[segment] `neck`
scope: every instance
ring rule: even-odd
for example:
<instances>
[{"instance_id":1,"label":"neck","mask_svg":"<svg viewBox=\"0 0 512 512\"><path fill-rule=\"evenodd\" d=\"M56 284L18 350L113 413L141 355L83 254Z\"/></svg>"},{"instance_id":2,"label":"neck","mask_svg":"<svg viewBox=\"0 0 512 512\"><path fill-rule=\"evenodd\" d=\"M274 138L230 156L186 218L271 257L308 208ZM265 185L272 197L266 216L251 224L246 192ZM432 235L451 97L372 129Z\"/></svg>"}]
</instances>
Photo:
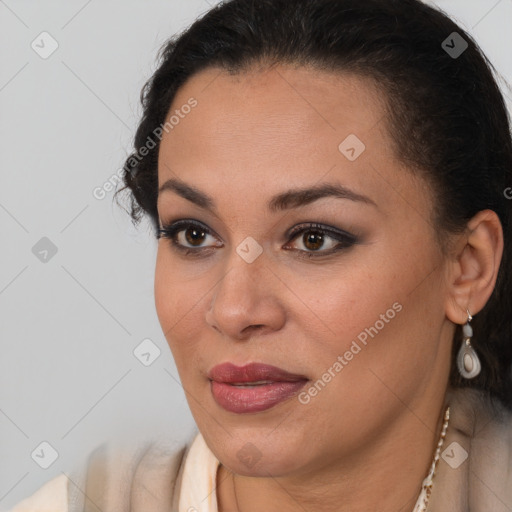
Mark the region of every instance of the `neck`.
<instances>
[{"instance_id":1,"label":"neck","mask_svg":"<svg viewBox=\"0 0 512 512\"><path fill-rule=\"evenodd\" d=\"M436 407L438 415L427 420L424 414L413 412L405 407L403 412L388 429L370 442L364 449L331 464L316 467L308 472L280 477L252 477L235 475L222 465L217 475L218 490L217 495L219 512L255 512L260 510L290 512L300 510L321 510L327 512L367 512L375 510L381 512L411 511L421 490L422 482L430 467L443 423L444 403L440 400Z\"/></svg>"}]
</instances>

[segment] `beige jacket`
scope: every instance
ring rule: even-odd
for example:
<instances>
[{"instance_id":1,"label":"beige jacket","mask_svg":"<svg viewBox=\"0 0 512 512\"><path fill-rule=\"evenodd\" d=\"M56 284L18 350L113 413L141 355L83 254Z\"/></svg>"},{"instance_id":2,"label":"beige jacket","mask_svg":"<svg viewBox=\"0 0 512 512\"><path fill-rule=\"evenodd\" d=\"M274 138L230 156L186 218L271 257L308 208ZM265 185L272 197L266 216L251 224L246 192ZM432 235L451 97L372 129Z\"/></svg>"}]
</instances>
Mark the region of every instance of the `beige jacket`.
<instances>
[{"instance_id":1,"label":"beige jacket","mask_svg":"<svg viewBox=\"0 0 512 512\"><path fill-rule=\"evenodd\" d=\"M31 496L14 507L10 512L189 512L189 507L179 508L179 499L185 462L190 451L191 441L177 449L155 442L150 442L129 451L120 451L107 442L90 454L86 466L69 475L62 475L50 481ZM512 413L499 406L493 409L480 392L466 389L449 392L447 402L451 407L450 423L434 480L434 485L428 508L428 512L512 512Z\"/></svg>"}]
</instances>

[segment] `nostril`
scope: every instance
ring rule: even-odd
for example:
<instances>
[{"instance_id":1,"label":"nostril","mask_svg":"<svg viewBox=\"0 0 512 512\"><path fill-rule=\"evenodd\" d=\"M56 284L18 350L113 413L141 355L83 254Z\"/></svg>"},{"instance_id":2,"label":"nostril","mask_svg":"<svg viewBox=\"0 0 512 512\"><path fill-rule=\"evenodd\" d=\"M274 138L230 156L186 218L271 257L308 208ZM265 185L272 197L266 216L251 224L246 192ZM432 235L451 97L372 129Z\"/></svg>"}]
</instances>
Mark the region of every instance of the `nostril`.
<instances>
[{"instance_id":1,"label":"nostril","mask_svg":"<svg viewBox=\"0 0 512 512\"><path fill-rule=\"evenodd\" d=\"M252 325L245 328L244 331L256 330L264 327L264 324L258 324L256 325Z\"/></svg>"},{"instance_id":2,"label":"nostril","mask_svg":"<svg viewBox=\"0 0 512 512\"><path fill-rule=\"evenodd\" d=\"M260 328L265 326L262 324L256 324L258 325L250 326L252 328Z\"/></svg>"}]
</instances>

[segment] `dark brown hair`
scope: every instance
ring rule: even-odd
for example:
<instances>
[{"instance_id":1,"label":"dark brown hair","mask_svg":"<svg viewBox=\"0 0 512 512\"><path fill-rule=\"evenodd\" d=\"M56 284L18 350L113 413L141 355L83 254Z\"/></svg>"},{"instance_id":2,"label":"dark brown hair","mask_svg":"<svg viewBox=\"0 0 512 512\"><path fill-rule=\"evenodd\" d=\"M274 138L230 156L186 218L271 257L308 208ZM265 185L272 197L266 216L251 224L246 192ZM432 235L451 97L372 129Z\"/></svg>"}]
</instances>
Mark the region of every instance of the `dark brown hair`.
<instances>
[{"instance_id":1,"label":"dark brown hair","mask_svg":"<svg viewBox=\"0 0 512 512\"><path fill-rule=\"evenodd\" d=\"M124 168L124 183L130 194L130 213L135 225L147 213L156 231L158 227L157 200L159 138L155 136L155 129L164 124L176 92L196 72L215 65L232 73L240 72L257 63L289 63L314 66L331 71L356 73L374 80L384 91L388 107L388 126L397 158L428 179L435 194L434 225L440 235L463 231L469 219L481 210L490 209L497 213L504 230L505 249L494 292L485 307L473 320L474 336L472 342L482 361L482 374L470 381L461 378L455 366L455 355L460 345L461 327L456 328L450 381L453 386L467 386L483 390L512 409L512 286L511 255L512 249L511 200L505 196L512 185L512 144L510 120L503 97L492 72L498 73L473 39L443 12L416 0L232 0L219 4L181 34L170 39L161 50L159 67L143 88L141 95L143 115L135 136L134 151L127 159ZM140 157L139 148L151 147L144 157Z\"/></svg>"}]
</instances>

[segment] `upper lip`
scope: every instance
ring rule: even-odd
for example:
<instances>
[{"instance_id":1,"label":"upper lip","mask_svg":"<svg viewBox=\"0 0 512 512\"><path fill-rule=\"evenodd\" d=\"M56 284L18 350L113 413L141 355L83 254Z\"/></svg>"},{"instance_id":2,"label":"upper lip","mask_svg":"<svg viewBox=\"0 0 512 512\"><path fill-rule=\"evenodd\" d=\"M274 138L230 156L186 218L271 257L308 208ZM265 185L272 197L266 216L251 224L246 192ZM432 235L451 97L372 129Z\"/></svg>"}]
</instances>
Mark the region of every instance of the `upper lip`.
<instances>
[{"instance_id":1,"label":"upper lip","mask_svg":"<svg viewBox=\"0 0 512 512\"><path fill-rule=\"evenodd\" d=\"M248 383L262 381L285 382L294 382L302 380L308 380L306 376L290 373L280 368L270 365L262 363L250 363L244 366L239 367L229 362L227 362L214 366L208 373L208 378L216 382L233 383Z\"/></svg>"}]
</instances>

